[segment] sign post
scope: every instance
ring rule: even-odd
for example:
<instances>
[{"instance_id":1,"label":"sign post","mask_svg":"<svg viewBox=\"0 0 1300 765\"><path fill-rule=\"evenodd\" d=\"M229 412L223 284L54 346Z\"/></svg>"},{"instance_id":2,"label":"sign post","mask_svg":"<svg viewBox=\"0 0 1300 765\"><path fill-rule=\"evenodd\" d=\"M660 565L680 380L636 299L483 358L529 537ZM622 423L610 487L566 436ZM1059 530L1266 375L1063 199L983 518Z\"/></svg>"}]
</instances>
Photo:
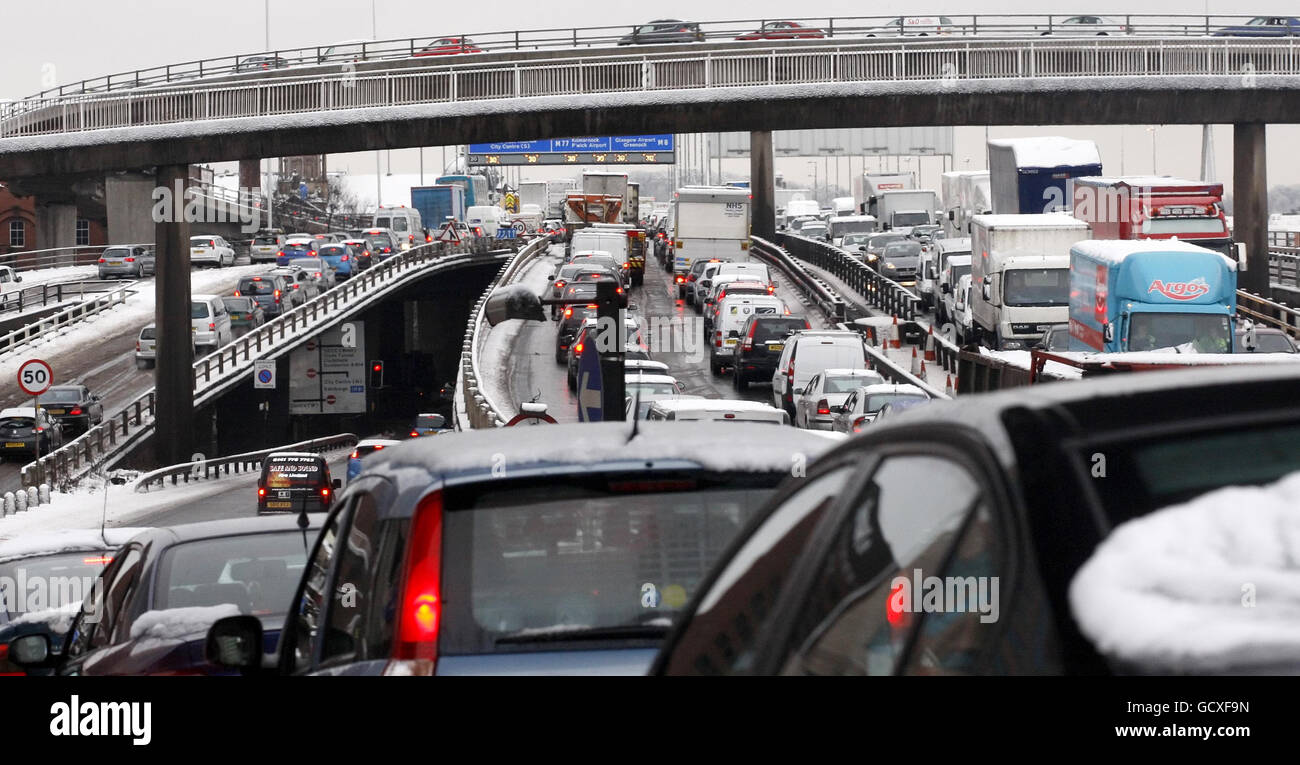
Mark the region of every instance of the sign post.
<instances>
[{"instance_id":1,"label":"sign post","mask_svg":"<svg viewBox=\"0 0 1300 765\"><path fill-rule=\"evenodd\" d=\"M40 457L39 451L40 443L39 439L41 430L39 426L39 395L49 389L53 383L53 376L51 367L45 361L38 359L31 359L23 363L18 370L17 376L20 389L29 395L33 396L33 407L34 411L33 424L34 451L35 461L39 461Z\"/></svg>"}]
</instances>

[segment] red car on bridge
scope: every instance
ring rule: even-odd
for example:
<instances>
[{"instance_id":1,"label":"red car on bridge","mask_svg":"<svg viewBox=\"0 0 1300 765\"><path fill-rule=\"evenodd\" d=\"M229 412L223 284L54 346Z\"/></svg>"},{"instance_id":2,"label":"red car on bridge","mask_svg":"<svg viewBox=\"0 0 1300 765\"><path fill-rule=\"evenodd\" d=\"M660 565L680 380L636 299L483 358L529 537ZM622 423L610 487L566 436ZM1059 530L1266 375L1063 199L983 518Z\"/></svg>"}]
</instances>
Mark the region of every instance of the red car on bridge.
<instances>
[{"instance_id":1,"label":"red car on bridge","mask_svg":"<svg viewBox=\"0 0 1300 765\"><path fill-rule=\"evenodd\" d=\"M448 37L435 40L413 55L417 57L474 53L485 52L476 46L468 37Z\"/></svg>"},{"instance_id":2,"label":"red car on bridge","mask_svg":"<svg viewBox=\"0 0 1300 765\"><path fill-rule=\"evenodd\" d=\"M793 21L773 21L764 23L758 30L734 38L741 41L763 40L824 38L826 35L823 29L805 27Z\"/></svg>"}]
</instances>

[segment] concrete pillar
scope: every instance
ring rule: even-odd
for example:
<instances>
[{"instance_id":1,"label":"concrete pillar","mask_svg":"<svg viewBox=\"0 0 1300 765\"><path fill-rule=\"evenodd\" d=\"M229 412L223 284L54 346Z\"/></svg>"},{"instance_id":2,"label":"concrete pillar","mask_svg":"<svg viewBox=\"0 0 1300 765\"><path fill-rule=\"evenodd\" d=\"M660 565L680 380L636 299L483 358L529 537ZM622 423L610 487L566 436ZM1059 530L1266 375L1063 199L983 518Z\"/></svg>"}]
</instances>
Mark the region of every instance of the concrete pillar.
<instances>
[{"instance_id":1,"label":"concrete pillar","mask_svg":"<svg viewBox=\"0 0 1300 765\"><path fill-rule=\"evenodd\" d=\"M751 170L750 174L751 206L751 228L753 235L769 239L775 236L774 171L772 131L752 131L750 135L750 156Z\"/></svg>"},{"instance_id":2,"label":"concrete pillar","mask_svg":"<svg viewBox=\"0 0 1300 765\"><path fill-rule=\"evenodd\" d=\"M1266 125L1262 123L1239 123L1234 125L1233 200L1234 241L1246 244L1248 270L1238 273L1238 288L1270 298L1271 290L1268 266L1268 191L1266 173Z\"/></svg>"},{"instance_id":3,"label":"concrete pillar","mask_svg":"<svg viewBox=\"0 0 1300 765\"><path fill-rule=\"evenodd\" d=\"M261 179L260 160L239 160L239 186L243 189L261 189Z\"/></svg>"},{"instance_id":4,"label":"concrete pillar","mask_svg":"<svg viewBox=\"0 0 1300 765\"><path fill-rule=\"evenodd\" d=\"M76 223L78 216L76 204L67 203L42 203L38 202L35 209L35 221L37 233L37 245L39 249L49 249L76 246Z\"/></svg>"},{"instance_id":5,"label":"concrete pillar","mask_svg":"<svg viewBox=\"0 0 1300 765\"><path fill-rule=\"evenodd\" d=\"M155 382L156 388L156 422L153 451L159 465L164 466L189 461L193 453L194 435L192 363L193 359L190 314L190 225L184 221L184 199L178 199L161 222L155 224L155 245L157 276L155 280L157 341ZM189 167L184 165L159 166L156 181L163 188L174 189L178 180L188 185Z\"/></svg>"},{"instance_id":6,"label":"concrete pillar","mask_svg":"<svg viewBox=\"0 0 1300 765\"><path fill-rule=\"evenodd\" d=\"M123 173L105 177L105 202L107 218L108 244L145 244L154 242L155 224L152 215L154 204L152 194L158 183L154 175L145 173Z\"/></svg>"}]
</instances>

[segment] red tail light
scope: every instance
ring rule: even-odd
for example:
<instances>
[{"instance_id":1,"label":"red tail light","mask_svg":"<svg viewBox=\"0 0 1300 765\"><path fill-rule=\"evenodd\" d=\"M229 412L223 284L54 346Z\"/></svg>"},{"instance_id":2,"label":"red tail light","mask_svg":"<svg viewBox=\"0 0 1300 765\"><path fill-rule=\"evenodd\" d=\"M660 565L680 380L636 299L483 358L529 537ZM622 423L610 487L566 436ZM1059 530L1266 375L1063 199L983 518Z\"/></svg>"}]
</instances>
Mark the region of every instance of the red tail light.
<instances>
[{"instance_id":1,"label":"red tail light","mask_svg":"<svg viewBox=\"0 0 1300 765\"><path fill-rule=\"evenodd\" d=\"M860 427L865 423L866 417L859 417L854 420L853 425L853 429L855 433L860 432Z\"/></svg>"},{"instance_id":2,"label":"red tail light","mask_svg":"<svg viewBox=\"0 0 1300 765\"><path fill-rule=\"evenodd\" d=\"M136 342L135 349L137 353L141 350L141 346L139 341Z\"/></svg>"},{"instance_id":3,"label":"red tail light","mask_svg":"<svg viewBox=\"0 0 1300 765\"><path fill-rule=\"evenodd\" d=\"M773 294L775 291L775 286L773 285L768 285L767 290L769 294Z\"/></svg>"},{"instance_id":4,"label":"red tail light","mask_svg":"<svg viewBox=\"0 0 1300 765\"><path fill-rule=\"evenodd\" d=\"M792 363L786 371L787 377L792 379L794 375L794 368Z\"/></svg>"},{"instance_id":5,"label":"red tail light","mask_svg":"<svg viewBox=\"0 0 1300 765\"><path fill-rule=\"evenodd\" d=\"M348 262L349 260L349 255L346 255L346 254L341 257L341 261L344 262Z\"/></svg>"},{"instance_id":6,"label":"red tail light","mask_svg":"<svg viewBox=\"0 0 1300 765\"><path fill-rule=\"evenodd\" d=\"M281 292L279 289L275 289L273 293L273 296L278 303L279 301L281 296Z\"/></svg>"},{"instance_id":7,"label":"red tail light","mask_svg":"<svg viewBox=\"0 0 1300 765\"><path fill-rule=\"evenodd\" d=\"M817 415L829 415L830 411L827 399L820 399L817 404Z\"/></svg>"},{"instance_id":8,"label":"red tail light","mask_svg":"<svg viewBox=\"0 0 1300 765\"><path fill-rule=\"evenodd\" d=\"M265 497L266 493L266 489L264 488L259 487L258 490L258 496L261 497Z\"/></svg>"},{"instance_id":9,"label":"red tail light","mask_svg":"<svg viewBox=\"0 0 1300 765\"><path fill-rule=\"evenodd\" d=\"M350 455L349 459L359 459L359 452L355 449Z\"/></svg>"},{"instance_id":10,"label":"red tail light","mask_svg":"<svg viewBox=\"0 0 1300 765\"><path fill-rule=\"evenodd\" d=\"M414 236L415 235L412 234L408 235L408 241L411 243L415 242L414 241Z\"/></svg>"},{"instance_id":11,"label":"red tail light","mask_svg":"<svg viewBox=\"0 0 1300 765\"><path fill-rule=\"evenodd\" d=\"M98 260L98 264L102 264L106 263L106 259L102 258L101 258L99 259Z\"/></svg>"},{"instance_id":12,"label":"red tail light","mask_svg":"<svg viewBox=\"0 0 1300 765\"><path fill-rule=\"evenodd\" d=\"M135 258L133 257L128 257L124 258L125 262L135 262Z\"/></svg>"},{"instance_id":13,"label":"red tail light","mask_svg":"<svg viewBox=\"0 0 1300 765\"><path fill-rule=\"evenodd\" d=\"M298 290L300 288L300 284L296 283L292 286L294 290Z\"/></svg>"},{"instance_id":14,"label":"red tail light","mask_svg":"<svg viewBox=\"0 0 1300 765\"><path fill-rule=\"evenodd\" d=\"M278 253L277 251L277 257L284 257L284 255L283 251L279 251Z\"/></svg>"},{"instance_id":15,"label":"red tail light","mask_svg":"<svg viewBox=\"0 0 1300 765\"><path fill-rule=\"evenodd\" d=\"M214 331L215 329L215 324L214 322L210 322L208 327L209 331Z\"/></svg>"},{"instance_id":16,"label":"red tail light","mask_svg":"<svg viewBox=\"0 0 1300 765\"><path fill-rule=\"evenodd\" d=\"M565 318L571 317L573 313L573 309L570 307L566 307L563 314Z\"/></svg>"},{"instance_id":17,"label":"red tail light","mask_svg":"<svg viewBox=\"0 0 1300 765\"><path fill-rule=\"evenodd\" d=\"M426 235L426 240L425 238L426 243L429 243L433 241L431 235Z\"/></svg>"},{"instance_id":18,"label":"red tail light","mask_svg":"<svg viewBox=\"0 0 1300 765\"><path fill-rule=\"evenodd\" d=\"M83 565L106 565L112 562L114 556L110 555L102 555L100 556L95 556L83 558Z\"/></svg>"},{"instance_id":19,"label":"red tail light","mask_svg":"<svg viewBox=\"0 0 1300 765\"><path fill-rule=\"evenodd\" d=\"M315 272L314 275L315 278L319 279L323 276L321 272Z\"/></svg>"},{"instance_id":20,"label":"red tail light","mask_svg":"<svg viewBox=\"0 0 1300 765\"><path fill-rule=\"evenodd\" d=\"M631 265L630 260L629 262L625 262L622 267L624 269L630 269Z\"/></svg>"},{"instance_id":21,"label":"red tail light","mask_svg":"<svg viewBox=\"0 0 1300 765\"><path fill-rule=\"evenodd\" d=\"M584 344L582 343L578 343L573 346L573 350L575 355L579 355L583 352Z\"/></svg>"},{"instance_id":22,"label":"red tail light","mask_svg":"<svg viewBox=\"0 0 1300 765\"><path fill-rule=\"evenodd\" d=\"M558 288L562 288L567 284L565 283L568 283L563 280L557 280L554 285Z\"/></svg>"},{"instance_id":23,"label":"red tail light","mask_svg":"<svg viewBox=\"0 0 1300 765\"><path fill-rule=\"evenodd\" d=\"M82 408L78 407L74 407L68 414L72 416L77 416L83 414Z\"/></svg>"},{"instance_id":24,"label":"red tail light","mask_svg":"<svg viewBox=\"0 0 1300 765\"><path fill-rule=\"evenodd\" d=\"M322 498L328 499L332 490L328 487L322 487L320 491Z\"/></svg>"},{"instance_id":25,"label":"red tail light","mask_svg":"<svg viewBox=\"0 0 1300 765\"><path fill-rule=\"evenodd\" d=\"M239 290L235 290L233 294L233 296L239 297L240 295L241 297L241 293Z\"/></svg>"},{"instance_id":26,"label":"red tail light","mask_svg":"<svg viewBox=\"0 0 1300 765\"><path fill-rule=\"evenodd\" d=\"M411 538L407 551L400 603L398 627L392 658L396 660L413 660L421 663L412 669L418 674L432 674L437 661L437 642L440 628L441 594L440 582L443 500L441 492L435 492L424 499L416 509Z\"/></svg>"}]
</instances>

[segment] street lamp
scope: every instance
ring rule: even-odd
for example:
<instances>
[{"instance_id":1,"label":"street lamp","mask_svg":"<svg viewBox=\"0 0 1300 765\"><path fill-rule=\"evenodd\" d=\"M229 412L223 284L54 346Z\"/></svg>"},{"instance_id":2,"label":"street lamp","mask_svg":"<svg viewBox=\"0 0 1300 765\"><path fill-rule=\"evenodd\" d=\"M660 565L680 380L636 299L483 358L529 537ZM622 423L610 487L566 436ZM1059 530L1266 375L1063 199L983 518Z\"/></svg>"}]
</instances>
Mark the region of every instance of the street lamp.
<instances>
[{"instance_id":1,"label":"street lamp","mask_svg":"<svg viewBox=\"0 0 1300 765\"><path fill-rule=\"evenodd\" d=\"M815 161L808 161L806 164L812 167L813 171L814 179L813 190L815 199L818 195L817 164Z\"/></svg>"}]
</instances>

